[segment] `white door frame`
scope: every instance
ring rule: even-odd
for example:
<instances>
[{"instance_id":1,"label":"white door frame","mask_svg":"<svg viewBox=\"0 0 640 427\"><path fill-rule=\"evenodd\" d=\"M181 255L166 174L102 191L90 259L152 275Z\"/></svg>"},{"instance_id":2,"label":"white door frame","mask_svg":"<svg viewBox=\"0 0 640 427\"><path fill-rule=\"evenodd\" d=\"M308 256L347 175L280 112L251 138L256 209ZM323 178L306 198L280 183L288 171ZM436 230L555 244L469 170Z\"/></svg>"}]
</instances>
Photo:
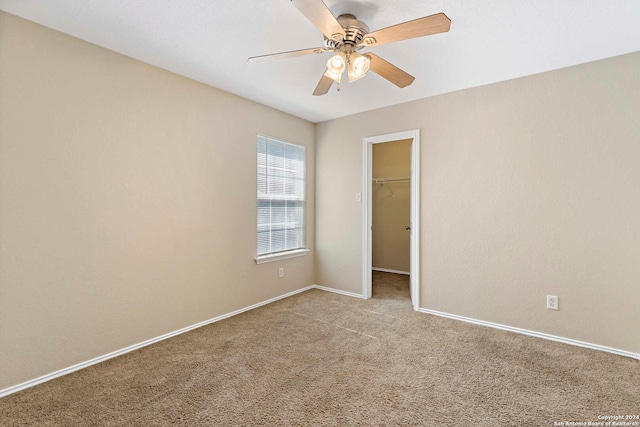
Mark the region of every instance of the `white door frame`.
<instances>
[{"instance_id":1,"label":"white door frame","mask_svg":"<svg viewBox=\"0 0 640 427\"><path fill-rule=\"evenodd\" d=\"M363 235L362 247L363 255L362 273L363 277L363 295L366 300L372 297L372 283L371 279L372 269L372 176L373 144L396 141L406 139L413 139L411 146L411 191L410 195L411 201L410 220L411 234L410 263L411 299L415 310L419 310L420 302L420 295L419 291L420 283L419 277L420 223L419 209L420 205L420 193L419 189L420 179L420 133L418 129L364 138L363 143Z\"/></svg>"}]
</instances>

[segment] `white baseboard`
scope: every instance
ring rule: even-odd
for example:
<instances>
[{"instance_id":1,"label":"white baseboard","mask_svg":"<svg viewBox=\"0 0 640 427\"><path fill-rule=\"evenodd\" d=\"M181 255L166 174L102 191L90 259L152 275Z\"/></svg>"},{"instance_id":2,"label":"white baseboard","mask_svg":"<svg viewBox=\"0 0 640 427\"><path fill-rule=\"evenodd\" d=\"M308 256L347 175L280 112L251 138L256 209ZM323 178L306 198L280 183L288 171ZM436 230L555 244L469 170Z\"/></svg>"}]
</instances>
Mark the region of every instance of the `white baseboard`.
<instances>
[{"instance_id":1,"label":"white baseboard","mask_svg":"<svg viewBox=\"0 0 640 427\"><path fill-rule=\"evenodd\" d=\"M386 272L390 273L406 275L410 275L410 272L406 271L403 271L388 269L373 267L372 270L375 271Z\"/></svg>"},{"instance_id":2,"label":"white baseboard","mask_svg":"<svg viewBox=\"0 0 640 427\"><path fill-rule=\"evenodd\" d=\"M347 296L352 297L363 299L365 298L362 294L358 294L346 291L336 289L318 285L313 285L312 288L313 288L325 291L336 293Z\"/></svg>"},{"instance_id":3,"label":"white baseboard","mask_svg":"<svg viewBox=\"0 0 640 427\"><path fill-rule=\"evenodd\" d=\"M312 289L316 285L311 285L265 301L225 314L216 317L151 339L127 347L89 360L19 384L0 390L0 398L37 385L110 359L158 342L224 319L231 317L293 295Z\"/></svg>"},{"instance_id":4,"label":"white baseboard","mask_svg":"<svg viewBox=\"0 0 640 427\"><path fill-rule=\"evenodd\" d=\"M466 317L437 311L428 309L421 308L418 310L422 313L430 314L438 316L489 327L522 334L535 337L567 344L607 352L640 360L640 354L613 348L572 339L524 329Z\"/></svg>"},{"instance_id":5,"label":"white baseboard","mask_svg":"<svg viewBox=\"0 0 640 427\"><path fill-rule=\"evenodd\" d=\"M158 342L187 332L198 328L277 301L311 289L317 289L357 298L364 299L363 295L317 285L311 285L229 313L159 336L89 360L19 384L0 390L0 398L37 385L110 359ZM550 340L607 352L640 360L640 354L566 338L479 320L432 310L420 308L420 312L467 322Z\"/></svg>"}]
</instances>

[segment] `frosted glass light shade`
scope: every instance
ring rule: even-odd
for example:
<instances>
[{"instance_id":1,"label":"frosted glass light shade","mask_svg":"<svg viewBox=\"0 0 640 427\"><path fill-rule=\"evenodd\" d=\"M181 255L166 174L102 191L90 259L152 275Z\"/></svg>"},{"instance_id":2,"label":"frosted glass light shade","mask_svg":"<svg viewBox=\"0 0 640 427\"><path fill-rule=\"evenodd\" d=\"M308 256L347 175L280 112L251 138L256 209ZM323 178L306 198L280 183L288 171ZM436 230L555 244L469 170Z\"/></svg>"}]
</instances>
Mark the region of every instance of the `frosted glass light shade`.
<instances>
[{"instance_id":1,"label":"frosted glass light shade","mask_svg":"<svg viewBox=\"0 0 640 427\"><path fill-rule=\"evenodd\" d=\"M346 67L347 61L346 55L342 52L338 52L337 54L330 58L327 62L327 70L324 75L339 83L340 82L342 73L343 73Z\"/></svg>"},{"instance_id":2,"label":"frosted glass light shade","mask_svg":"<svg viewBox=\"0 0 640 427\"><path fill-rule=\"evenodd\" d=\"M370 67L370 59L367 57L356 52L352 52L349 58L349 65L348 72L349 82L355 81L365 76Z\"/></svg>"}]
</instances>

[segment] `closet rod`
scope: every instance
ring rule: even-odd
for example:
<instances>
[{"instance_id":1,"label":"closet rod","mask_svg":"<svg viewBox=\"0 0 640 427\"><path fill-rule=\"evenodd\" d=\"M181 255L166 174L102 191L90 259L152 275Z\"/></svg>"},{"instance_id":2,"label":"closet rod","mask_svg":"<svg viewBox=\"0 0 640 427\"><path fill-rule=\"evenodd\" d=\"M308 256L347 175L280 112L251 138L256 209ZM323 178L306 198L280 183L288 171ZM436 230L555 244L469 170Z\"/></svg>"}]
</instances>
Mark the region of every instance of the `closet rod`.
<instances>
[{"instance_id":1,"label":"closet rod","mask_svg":"<svg viewBox=\"0 0 640 427\"><path fill-rule=\"evenodd\" d=\"M393 182L410 181L410 177L390 177L388 178L374 178L371 182L378 184L383 184L389 182Z\"/></svg>"}]
</instances>

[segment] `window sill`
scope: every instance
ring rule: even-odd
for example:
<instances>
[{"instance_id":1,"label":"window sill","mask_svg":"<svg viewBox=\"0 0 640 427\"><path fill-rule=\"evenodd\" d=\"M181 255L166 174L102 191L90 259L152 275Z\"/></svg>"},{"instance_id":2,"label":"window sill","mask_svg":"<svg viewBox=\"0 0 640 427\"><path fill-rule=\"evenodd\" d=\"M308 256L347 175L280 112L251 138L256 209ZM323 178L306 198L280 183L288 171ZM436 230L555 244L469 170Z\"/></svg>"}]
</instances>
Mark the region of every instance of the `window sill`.
<instances>
[{"instance_id":1,"label":"window sill","mask_svg":"<svg viewBox=\"0 0 640 427\"><path fill-rule=\"evenodd\" d=\"M301 249L297 250L261 256L254 258L256 263L256 264L260 264L292 258L296 257L305 256L309 253L309 249Z\"/></svg>"}]
</instances>

